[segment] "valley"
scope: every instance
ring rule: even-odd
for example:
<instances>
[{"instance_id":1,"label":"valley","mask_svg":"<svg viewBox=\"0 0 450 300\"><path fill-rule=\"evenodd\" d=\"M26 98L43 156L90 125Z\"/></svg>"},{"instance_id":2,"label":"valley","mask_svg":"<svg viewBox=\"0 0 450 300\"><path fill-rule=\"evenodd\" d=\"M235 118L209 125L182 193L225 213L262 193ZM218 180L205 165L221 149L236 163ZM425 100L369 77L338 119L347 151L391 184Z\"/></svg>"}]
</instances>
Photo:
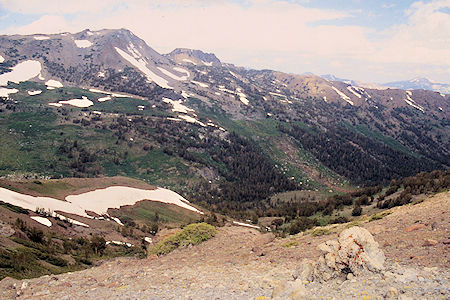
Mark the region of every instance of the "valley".
<instances>
[{"instance_id":1,"label":"valley","mask_svg":"<svg viewBox=\"0 0 450 300\"><path fill-rule=\"evenodd\" d=\"M161 55L127 29L91 31L87 29L77 33L0 36L0 242L0 276L3 296L45 297L68 291L77 298L147 296L151 294L170 299L181 293L205 299L216 293L228 298L269 297L277 284L290 278L301 258L317 258L316 246L347 228L360 226L368 229L380 243L390 263L397 261L419 267L437 266L441 271L448 267L448 243L444 228L447 224L450 153L449 95L430 90L364 87L353 82L328 76L298 75L269 70L253 70L223 62L211 53L183 48ZM418 231L404 233L404 226L421 223L427 238L437 242L424 247ZM238 290L232 286L232 275L242 274ZM426 296L440 295L443 283ZM164 256L151 255L159 246ZM192 237L198 227L208 231ZM151 290L143 286L149 281L156 285ZM51 275L88 269L81 272L61 275ZM423 292L415 282L414 293ZM191 277L197 273L202 275L194 282ZM171 252L158 243L168 243ZM116 274L106 279L104 272ZM226 274L221 284L218 274ZM381 288L390 288L384 281ZM94 294L85 294L88 287ZM324 296L337 295L327 291Z\"/></svg>"}]
</instances>

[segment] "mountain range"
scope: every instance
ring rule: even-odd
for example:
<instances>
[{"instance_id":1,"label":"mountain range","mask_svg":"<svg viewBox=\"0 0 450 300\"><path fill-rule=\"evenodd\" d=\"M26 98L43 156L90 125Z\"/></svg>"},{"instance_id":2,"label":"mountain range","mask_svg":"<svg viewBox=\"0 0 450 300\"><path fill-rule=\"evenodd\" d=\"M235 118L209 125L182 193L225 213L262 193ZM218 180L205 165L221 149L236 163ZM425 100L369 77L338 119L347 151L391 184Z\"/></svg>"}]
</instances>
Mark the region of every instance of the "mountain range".
<instances>
[{"instance_id":1,"label":"mountain range","mask_svg":"<svg viewBox=\"0 0 450 300\"><path fill-rule=\"evenodd\" d=\"M340 190L346 185L378 184L424 171L449 168L449 95L422 89L415 90L364 88L353 81L344 82L332 77L324 78L313 75L298 75L269 70L253 70L222 62L213 54L181 47L167 54L160 54L127 29L72 33L0 36L0 84L4 85L1 124L5 140L19 139L19 145L4 143L4 154L0 164L3 175L13 172L37 174L50 177L69 176L125 175L145 179L154 184L164 183L181 189L188 186L189 193L211 204L211 196L218 195L213 202L239 202L266 198L275 192L301 188L321 190ZM47 134L41 131L28 134L34 117L38 126L49 125ZM22 130L19 118L19 114L31 114L29 128ZM155 155L165 158L167 173L162 175L160 162L152 159ZM38 143L50 152L30 154ZM61 131L61 137L50 136L49 132ZM206 189L198 187L210 182ZM43 162L49 168L41 168Z\"/></svg>"},{"instance_id":2,"label":"mountain range","mask_svg":"<svg viewBox=\"0 0 450 300\"><path fill-rule=\"evenodd\" d=\"M393 262L400 257L410 262L416 253L420 263L441 261L447 244L443 214L448 193L440 193L433 201L425 195L448 190L450 158L449 125L449 94L424 89L422 85L415 89L386 88L328 76L290 74L272 70L254 70L223 62L213 54L193 49L179 48L161 55L127 29L76 32L75 34L0 35L0 275L3 295L39 297L36 288L52 286L67 294L69 284L55 276L43 277L30 283L12 283L10 276L19 279L85 269L106 258L121 256L145 257L150 253L163 255L182 245L190 248L175 252L165 260L152 257L144 269L142 261L120 260L106 263L88 273L74 272L81 286L86 286L86 274L93 274L88 281L100 284L87 297L104 297L103 288L116 295L119 288L125 293L136 286L119 280L141 278L159 278L167 278L163 285L173 292L173 278L165 276L172 265L178 272L191 263L203 267L206 256L216 274L207 276L201 287L217 274L217 254L221 255L226 270L240 252L238 262L249 267L249 252L258 262L267 261L268 270L273 268L272 259L294 264L293 253L315 252L302 246L324 240L324 236L361 223L378 233ZM283 236L309 230L300 240L278 240L270 233L255 233L255 228ZM439 250L432 253L418 243L405 251L408 239L426 238L426 247L436 244ZM202 255L192 246L210 238ZM259 267L244 274L267 274ZM388 209L410 203L416 204L400 210ZM154 264L159 266L162 276L154 276ZM216 294L216 285L211 285L211 292L206 298ZM236 285L233 271L229 285ZM194 278L199 271L188 267ZM409 234L404 226L415 227ZM421 230L429 226L426 237ZM424 287L421 281L413 290ZM391 246L393 236L399 241ZM78 283L70 280L74 290ZM197 232L204 227L209 232ZM439 293L443 288L432 288Z\"/></svg>"}]
</instances>

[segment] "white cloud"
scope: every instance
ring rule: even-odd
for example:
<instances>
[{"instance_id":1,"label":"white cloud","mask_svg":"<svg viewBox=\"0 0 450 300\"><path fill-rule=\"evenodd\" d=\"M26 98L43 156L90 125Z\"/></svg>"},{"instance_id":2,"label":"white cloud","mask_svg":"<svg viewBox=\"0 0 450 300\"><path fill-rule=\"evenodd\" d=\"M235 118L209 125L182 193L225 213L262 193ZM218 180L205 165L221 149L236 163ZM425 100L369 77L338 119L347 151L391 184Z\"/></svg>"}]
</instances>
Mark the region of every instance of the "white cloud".
<instances>
[{"instance_id":1,"label":"white cloud","mask_svg":"<svg viewBox=\"0 0 450 300\"><path fill-rule=\"evenodd\" d=\"M403 23L381 33L363 26L344 26L332 25L333 21L352 17L353 12L306 8L299 2L276 0L246 0L243 5L222 0L215 1L197 0L186 1L178 0L157 0L153 1L131 0L122 5L119 0L109 1L62 1L24 0L15 1L12 5L6 0L0 0L3 5L8 2L8 10L26 12L34 10L46 14L31 24L17 28L8 28L7 33L46 33L67 31L76 32L88 28L95 30L106 28L128 28L159 52L168 52L177 47L193 48L216 53L223 61L256 68L268 68L297 73L309 71L319 74L328 73L368 81L389 81L395 79L409 77L409 73L422 72L424 76L434 75L434 78L449 81L448 74L450 63L450 16L438 9L450 6L450 0L438 0L427 3L415 2L407 12ZM115 5L116 9L106 14L100 11ZM63 18L62 13L76 13L69 19ZM325 21L328 25L314 26Z\"/></svg>"},{"instance_id":2,"label":"white cloud","mask_svg":"<svg viewBox=\"0 0 450 300\"><path fill-rule=\"evenodd\" d=\"M37 20L25 26L20 27L16 28L8 28L6 31L7 34L33 34L37 33L46 34L66 32L70 31L74 31L74 26L68 23L64 17L55 15L45 15ZM79 28L75 29L78 30Z\"/></svg>"},{"instance_id":3,"label":"white cloud","mask_svg":"<svg viewBox=\"0 0 450 300\"><path fill-rule=\"evenodd\" d=\"M15 1L7 0L0 0L0 5L9 11L25 14L68 14L92 12L97 12L117 4L120 0L75 0L77 1L69 0L62 1L60 0L13 0Z\"/></svg>"}]
</instances>

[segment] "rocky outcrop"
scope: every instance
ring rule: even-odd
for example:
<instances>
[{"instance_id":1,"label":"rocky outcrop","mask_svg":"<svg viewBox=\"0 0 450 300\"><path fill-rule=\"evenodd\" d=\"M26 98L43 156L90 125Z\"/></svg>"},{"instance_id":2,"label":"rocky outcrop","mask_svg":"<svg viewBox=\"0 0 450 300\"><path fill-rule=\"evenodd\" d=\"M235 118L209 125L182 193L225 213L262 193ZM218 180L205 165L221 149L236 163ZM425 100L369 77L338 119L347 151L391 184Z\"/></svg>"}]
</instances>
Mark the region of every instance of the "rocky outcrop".
<instances>
[{"instance_id":1,"label":"rocky outcrop","mask_svg":"<svg viewBox=\"0 0 450 300\"><path fill-rule=\"evenodd\" d=\"M349 273L357 276L366 274L372 272L379 272L383 270L385 259L383 252L379 249L378 244L374 239L370 232L363 228L359 227L352 227L341 232L337 240L331 240L321 244L318 247L323 253L316 263L306 259L303 261L301 266L297 271L295 277L303 281L312 281L317 280L321 282L339 277L346 278Z\"/></svg>"},{"instance_id":2,"label":"rocky outcrop","mask_svg":"<svg viewBox=\"0 0 450 300\"><path fill-rule=\"evenodd\" d=\"M363 276L381 272L384 268L385 257L383 252L379 248L378 244L368 230L360 227L352 227L341 232L337 240L330 240L318 245L318 249L323 252L316 263L308 259L304 259L301 265L297 270L294 276L295 281L285 283L275 288L272 295L273 299L303 299L306 293L303 284L309 282L326 282L332 279L340 278L343 280L352 279L356 276Z\"/></svg>"}]
</instances>

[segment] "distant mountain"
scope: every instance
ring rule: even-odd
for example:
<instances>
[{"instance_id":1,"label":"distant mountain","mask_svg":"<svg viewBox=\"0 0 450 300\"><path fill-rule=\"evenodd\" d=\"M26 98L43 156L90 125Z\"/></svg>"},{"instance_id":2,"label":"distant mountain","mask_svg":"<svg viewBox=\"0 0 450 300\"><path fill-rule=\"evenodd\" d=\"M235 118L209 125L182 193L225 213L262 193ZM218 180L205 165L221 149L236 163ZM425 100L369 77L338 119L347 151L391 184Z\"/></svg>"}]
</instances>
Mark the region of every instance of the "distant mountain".
<instances>
[{"instance_id":1,"label":"distant mountain","mask_svg":"<svg viewBox=\"0 0 450 300\"><path fill-rule=\"evenodd\" d=\"M324 74L326 75L321 75L321 77L327 80L334 81L338 81L343 82L347 84L362 88L377 89L382 90L387 89L387 87L374 83L367 83L359 81L348 79L339 78L334 75L330 74Z\"/></svg>"},{"instance_id":2,"label":"distant mountain","mask_svg":"<svg viewBox=\"0 0 450 300\"><path fill-rule=\"evenodd\" d=\"M182 64L188 64L210 66L222 66L221 62L214 54L210 53L206 53L200 50L196 50L183 48L177 48L165 56L172 59L177 63Z\"/></svg>"},{"instance_id":3,"label":"distant mountain","mask_svg":"<svg viewBox=\"0 0 450 300\"><path fill-rule=\"evenodd\" d=\"M450 84L437 83L430 80L426 78L415 78L410 80L404 81L391 82L383 84L384 86L388 87L401 89L408 90L420 89L436 91L445 94L450 94Z\"/></svg>"},{"instance_id":4,"label":"distant mountain","mask_svg":"<svg viewBox=\"0 0 450 300\"><path fill-rule=\"evenodd\" d=\"M167 54L160 54L127 29L45 35L22 35L0 36L0 126L0 133L5 139L0 148L9 157L0 159L0 176L13 172L37 172L46 176L73 176L124 175L143 179L153 184L181 189L207 204L225 206L232 202L261 201L275 193L295 189L340 190L347 184L377 184L423 171L450 167L449 119L450 113L450 96L427 90L382 89L366 87L355 81L349 81L330 76L298 75L269 70L253 70L221 62L214 54L196 50L179 48Z\"/></svg>"}]
</instances>

